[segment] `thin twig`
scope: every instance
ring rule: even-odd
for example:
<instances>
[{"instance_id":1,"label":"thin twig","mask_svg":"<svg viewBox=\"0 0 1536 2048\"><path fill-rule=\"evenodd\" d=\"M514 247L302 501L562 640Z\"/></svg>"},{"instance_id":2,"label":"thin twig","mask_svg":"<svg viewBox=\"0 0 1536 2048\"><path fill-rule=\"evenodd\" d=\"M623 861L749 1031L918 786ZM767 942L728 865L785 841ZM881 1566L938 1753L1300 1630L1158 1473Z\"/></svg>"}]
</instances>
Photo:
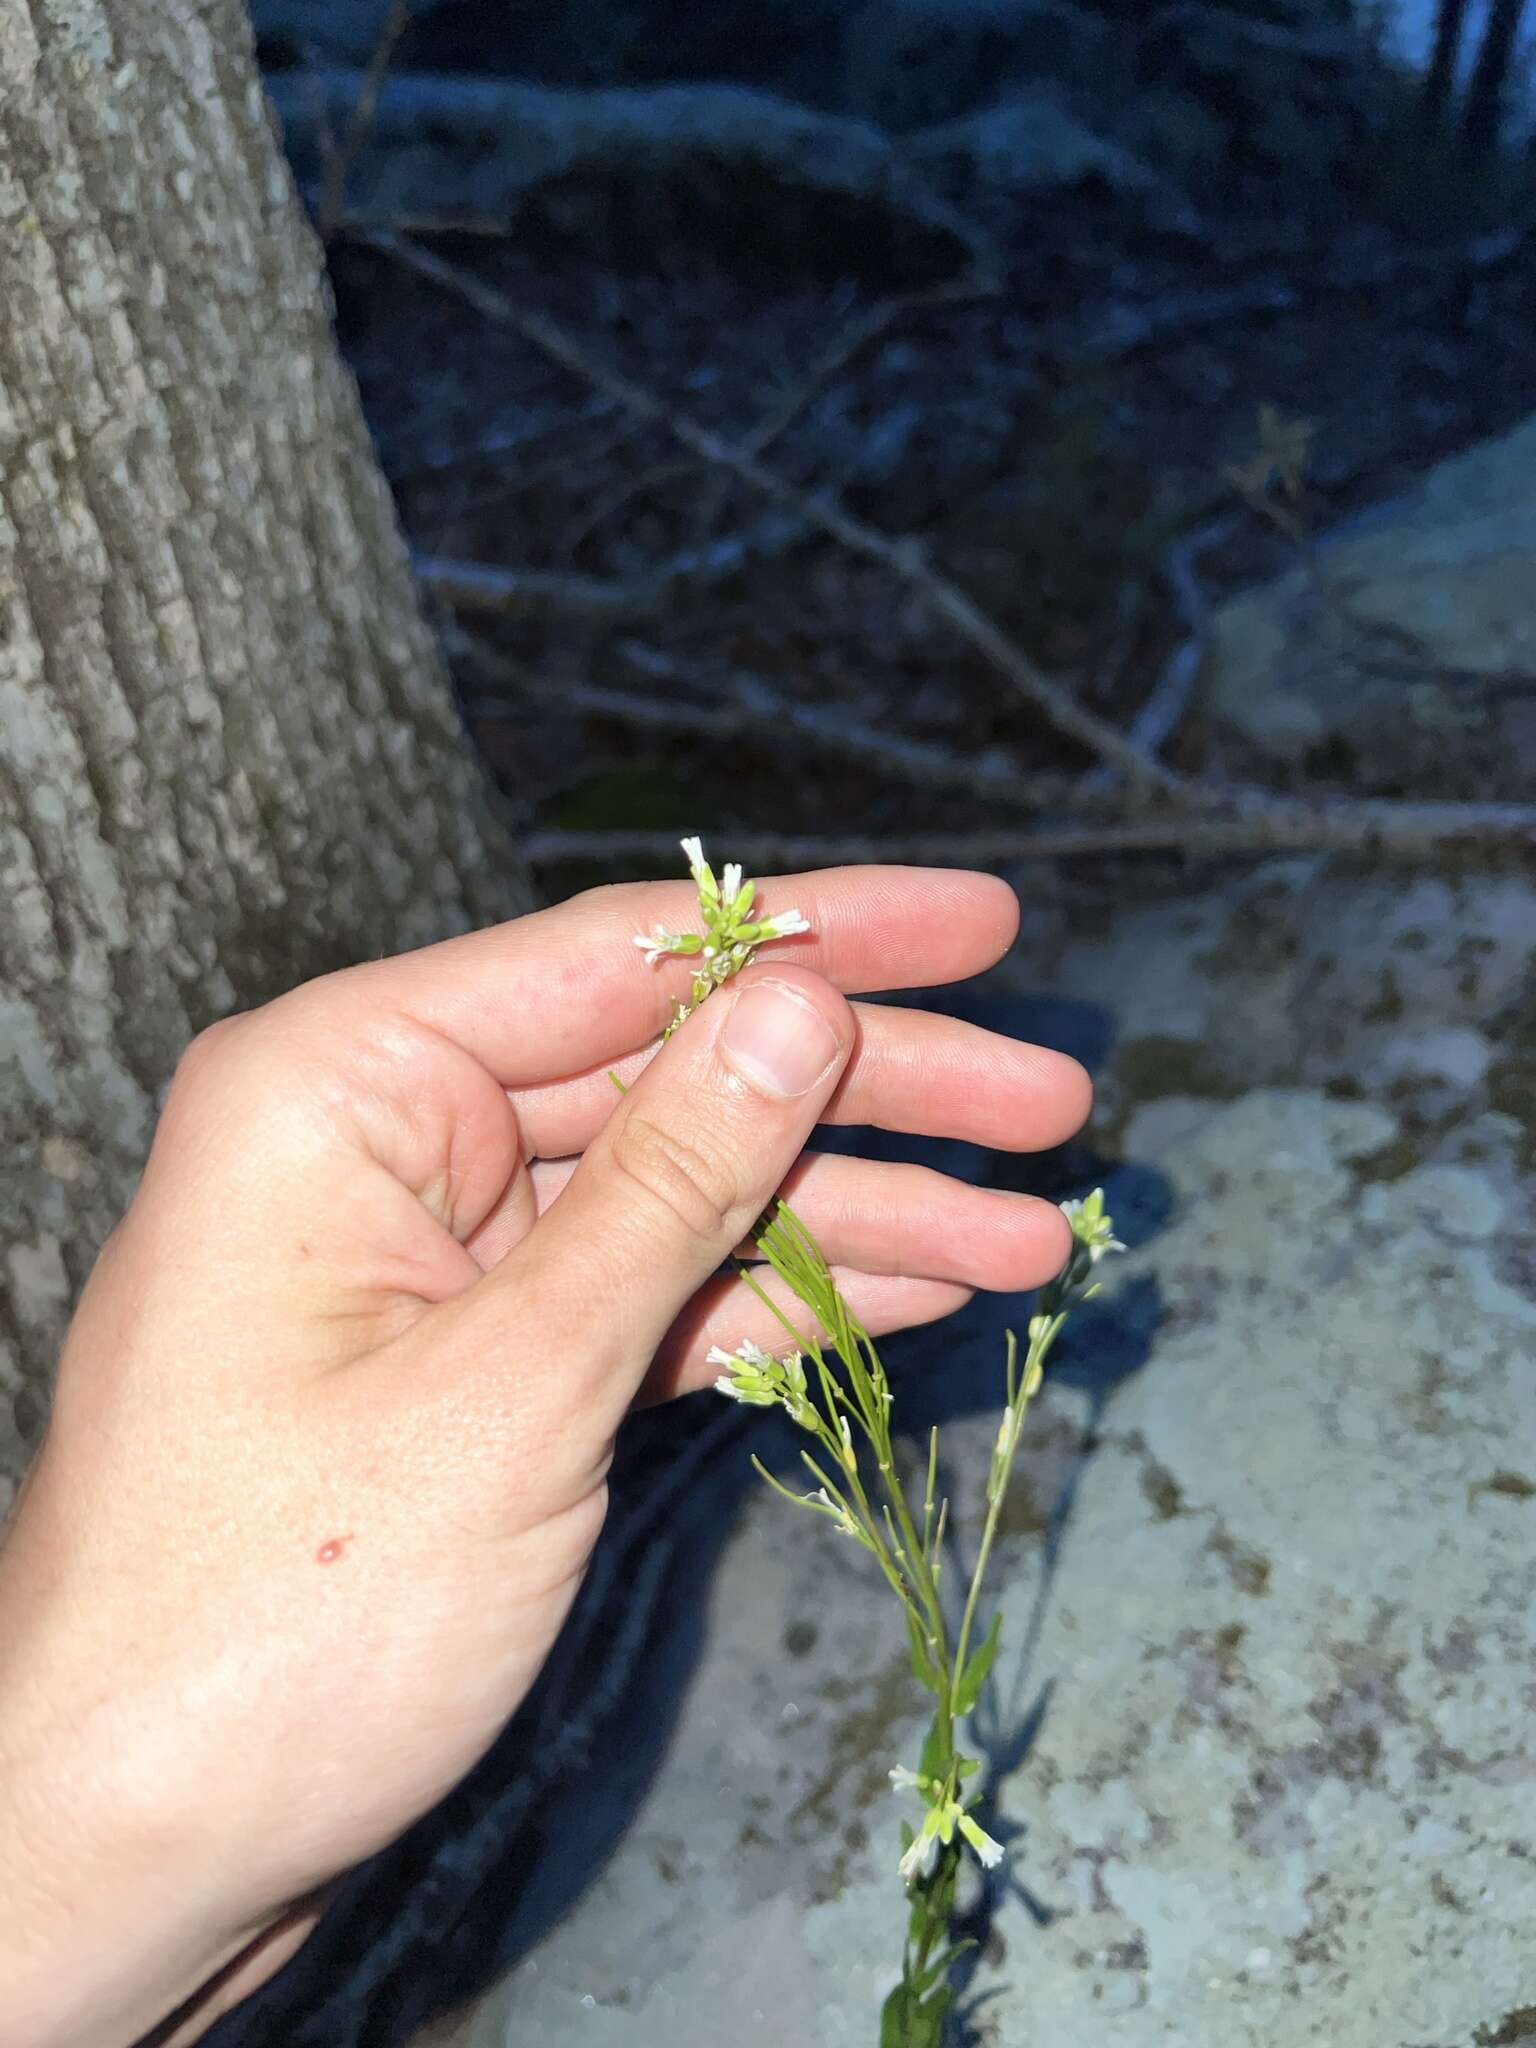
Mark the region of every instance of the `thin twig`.
<instances>
[{"instance_id":1,"label":"thin twig","mask_svg":"<svg viewBox=\"0 0 1536 2048\"><path fill-rule=\"evenodd\" d=\"M761 459L789 430L833 379L908 314L948 304L964 303L996 291L997 287L993 278L976 273L925 290L883 298L860 317L850 321L813 366L759 421L736 445L740 453L751 459ZM717 477L715 492L701 509L705 527L719 516L725 479Z\"/></svg>"},{"instance_id":2,"label":"thin twig","mask_svg":"<svg viewBox=\"0 0 1536 2048\"><path fill-rule=\"evenodd\" d=\"M732 846L751 867L764 872L896 860L922 865L992 867L1008 862L1173 852L1194 856L1260 855L1284 851L1334 852L1384 858L1412 858L1457 846L1506 845L1536 855L1536 805L1341 799L1302 802L1251 792L1245 799L1229 791L1230 812L1174 813L1117 823L1037 830L1002 827L970 833L894 833L880 839L869 835L829 836L733 831ZM673 857L676 836L664 831L534 831L522 844L532 866L584 864L657 868Z\"/></svg>"},{"instance_id":3,"label":"thin twig","mask_svg":"<svg viewBox=\"0 0 1536 2048\"><path fill-rule=\"evenodd\" d=\"M926 290L883 298L858 319L852 320L801 381L759 421L758 425L736 446L748 458L762 457L789 429L825 387L859 355L903 319L916 313L947 305L968 303L997 291L996 282L987 276L964 277Z\"/></svg>"},{"instance_id":4,"label":"thin twig","mask_svg":"<svg viewBox=\"0 0 1536 2048\"><path fill-rule=\"evenodd\" d=\"M517 699L470 699L463 708L471 718L491 722L526 718L528 697L535 697L565 710L610 718L637 728L721 741L759 735L782 742L786 733L802 735L822 751L843 755L906 786L984 796L989 803L1022 811L1072 808L1124 816L1129 800L1119 789L1089 793L1085 806L1081 781L1063 774L1028 774L1000 749L979 755L955 753L935 743L910 740L789 697L758 676L736 668L721 675L697 673L658 651L625 641L618 650L654 679L686 682L708 695L708 702L691 702L672 692L649 694L567 679L548 679L501 658L464 629L449 629L448 649L518 695Z\"/></svg>"},{"instance_id":5,"label":"thin twig","mask_svg":"<svg viewBox=\"0 0 1536 2048\"><path fill-rule=\"evenodd\" d=\"M459 611L514 615L559 612L598 617L641 617L657 611L680 584L720 582L754 561L779 555L805 536L805 522L779 516L759 521L756 526L675 555L639 577L623 580L594 578L574 572L533 571L427 556L416 558L416 574L430 594Z\"/></svg>"},{"instance_id":6,"label":"thin twig","mask_svg":"<svg viewBox=\"0 0 1536 2048\"><path fill-rule=\"evenodd\" d=\"M1163 578L1171 596L1182 636L1164 662L1153 685L1131 722L1131 738L1150 755L1159 755L1182 718L1209 651L1209 607L1194 567L1199 555L1231 532L1236 518L1230 514L1182 535L1168 551L1163 564ZM1099 793L1118 781L1113 771L1101 766L1082 779L1084 793Z\"/></svg>"},{"instance_id":7,"label":"thin twig","mask_svg":"<svg viewBox=\"0 0 1536 2048\"><path fill-rule=\"evenodd\" d=\"M1126 736L1076 703L1061 685L1046 675L961 588L933 567L922 547L911 539L892 539L858 519L832 498L803 490L764 466L762 462L601 362L561 327L542 314L520 307L509 296L399 235L373 232L361 237L369 245L464 299L485 317L513 329L575 375L617 399L637 415L661 425L703 459L738 476L764 496L792 510L857 555L878 562L925 597L931 609L947 620L1009 683L1017 694L1065 736L1117 767L1133 783L1144 783L1172 799L1188 790L1184 779L1151 759Z\"/></svg>"},{"instance_id":8,"label":"thin twig","mask_svg":"<svg viewBox=\"0 0 1536 2048\"><path fill-rule=\"evenodd\" d=\"M323 242L331 242L345 217L347 184L352 170L373 129L380 96L399 40L410 21L410 0L393 0L360 83L341 143L325 150L324 180L317 208L317 227Z\"/></svg>"}]
</instances>

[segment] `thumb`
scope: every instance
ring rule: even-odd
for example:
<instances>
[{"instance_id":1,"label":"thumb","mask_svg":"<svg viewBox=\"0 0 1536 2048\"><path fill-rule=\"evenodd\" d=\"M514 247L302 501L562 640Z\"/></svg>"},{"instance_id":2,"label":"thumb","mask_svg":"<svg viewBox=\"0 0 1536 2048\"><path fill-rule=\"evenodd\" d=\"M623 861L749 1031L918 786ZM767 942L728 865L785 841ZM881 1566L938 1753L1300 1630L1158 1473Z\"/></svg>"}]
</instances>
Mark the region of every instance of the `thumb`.
<instances>
[{"instance_id":1,"label":"thumb","mask_svg":"<svg viewBox=\"0 0 1536 2048\"><path fill-rule=\"evenodd\" d=\"M748 970L705 1003L664 1047L628 1092L546 1215L489 1279L515 1289L519 1317L558 1334L568 1368L588 1360L623 1406L628 1404L661 1341L684 1305L756 1223L803 1147L846 1065L856 1035L853 1015L845 999L822 977L804 968L776 964Z\"/></svg>"}]
</instances>

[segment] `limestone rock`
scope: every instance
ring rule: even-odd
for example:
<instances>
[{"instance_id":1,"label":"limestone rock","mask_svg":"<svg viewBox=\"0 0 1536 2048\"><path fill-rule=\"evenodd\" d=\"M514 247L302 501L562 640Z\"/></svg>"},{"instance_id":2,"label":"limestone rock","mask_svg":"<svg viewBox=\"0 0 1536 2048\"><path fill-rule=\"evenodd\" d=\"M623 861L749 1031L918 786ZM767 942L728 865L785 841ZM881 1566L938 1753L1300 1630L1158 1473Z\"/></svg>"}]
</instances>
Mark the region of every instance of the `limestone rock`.
<instances>
[{"instance_id":1,"label":"limestone rock","mask_svg":"<svg viewBox=\"0 0 1536 2048\"><path fill-rule=\"evenodd\" d=\"M912 159L946 188L979 185L1005 192L1029 192L1096 182L1117 191L1145 191L1155 183L1149 170L1126 150L1092 132L1065 109L1057 95L1038 89L1021 91L978 112L919 132L909 143Z\"/></svg>"},{"instance_id":2,"label":"limestone rock","mask_svg":"<svg viewBox=\"0 0 1536 2048\"><path fill-rule=\"evenodd\" d=\"M1441 784L1460 737L1491 719L1506 769L1517 781L1523 771L1498 740L1506 707L1504 679L1536 672L1536 426L1535 417L1508 434L1440 464L1410 493L1345 524L1327 537L1319 552L1326 602L1302 566L1228 604L1216 617L1206 692L1212 714L1272 755L1297 761L1324 740L1344 740L1363 763L1397 762L1411 749Z\"/></svg>"}]
</instances>

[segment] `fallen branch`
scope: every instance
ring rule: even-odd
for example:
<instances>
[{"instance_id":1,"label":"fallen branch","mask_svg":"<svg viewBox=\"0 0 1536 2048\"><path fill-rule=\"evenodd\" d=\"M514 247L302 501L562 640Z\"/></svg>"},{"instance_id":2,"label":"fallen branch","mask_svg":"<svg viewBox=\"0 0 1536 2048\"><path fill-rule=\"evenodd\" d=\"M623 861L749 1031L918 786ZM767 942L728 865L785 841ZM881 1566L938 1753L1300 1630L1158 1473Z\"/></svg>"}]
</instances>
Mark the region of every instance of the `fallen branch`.
<instances>
[{"instance_id":1,"label":"fallen branch","mask_svg":"<svg viewBox=\"0 0 1536 2048\"><path fill-rule=\"evenodd\" d=\"M1063 734L1118 769L1133 785L1145 784L1173 801L1190 790L1184 779L1152 759L1123 734L1076 703L1067 691L1032 662L972 599L933 566L918 543L888 537L853 516L832 498L806 491L775 474L756 457L729 442L598 360L554 321L519 306L505 294L400 236L373 232L362 237L368 244L464 299L485 317L512 328L572 373L666 430L701 458L739 477L769 500L785 506L859 556L880 563L925 599L1009 683L1015 694Z\"/></svg>"},{"instance_id":2,"label":"fallen branch","mask_svg":"<svg viewBox=\"0 0 1536 2048\"><path fill-rule=\"evenodd\" d=\"M554 612L613 619L645 617L661 609L681 584L722 581L754 561L778 556L805 536L805 522L779 518L762 521L755 527L675 555L642 576L625 580L594 578L574 572L533 571L426 556L415 559L417 577L432 596L459 611L521 616Z\"/></svg>"},{"instance_id":3,"label":"fallen branch","mask_svg":"<svg viewBox=\"0 0 1536 2048\"><path fill-rule=\"evenodd\" d=\"M978 225L938 196L903 147L877 126L736 85L705 81L653 86L561 89L523 80L409 71L382 78L371 90L358 70L321 68L271 74L265 82L301 186L311 191L325 182L327 139L346 126L366 93L369 116L347 178L354 211L375 215L499 218L509 226L547 194L564 194L581 183L623 189L630 199L676 200L695 225L714 216L721 234L732 233L720 191L742 177L774 204L803 208L807 234L844 233L855 269L866 244L880 271L918 284L996 269L996 250ZM850 210L870 224L867 237L847 222ZM583 231L566 204L558 209L568 227Z\"/></svg>"},{"instance_id":4,"label":"fallen branch","mask_svg":"<svg viewBox=\"0 0 1536 2048\"><path fill-rule=\"evenodd\" d=\"M923 865L991 868L1004 863L1169 852L1196 856L1269 854L1279 852L1332 852L1379 858L1413 858L1458 846L1514 845L1536 856L1536 805L1358 800L1292 801L1254 792L1227 814L1177 814L1118 823L1033 831L1005 826L972 833L894 833L886 837L732 832L732 846L754 870L773 871L895 860ZM536 831L521 842L527 859L534 867L579 864L660 867L671 857L676 837L667 831Z\"/></svg>"},{"instance_id":5,"label":"fallen branch","mask_svg":"<svg viewBox=\"0 0 1536 2048\"><path fill-rule=\"evenodd\" d=\"M328 128L322 129L323 182L316 210L316 222L322 241L330 242L345 215L347 183L354 163L367 144L376 118L379 96L385 83L396 47L410 21L410 0L393 0L359 85L342 140L338 146Z\"/></svg>"},{"instance_id":6,"label":"fallen branch","mask_svg":"<svg viewBox=\"0 0 1536 2048\"><path fill-rule=\"evenodd\" d=\"M636 728L710 740L759 737L783 742L786 733L801 735L823 752L840 754L877 773L892 776L906 786L983 797L991 805L1028 812L1071 808L1124 816L1129 800L1118 788L1086 793L1079 779L1063 775L1028 775L1000 748L984 754L958 754L933 743L905 739L783 695L761 678L734 668L723 675L690 675L684 666L655 650L623 642L619 650L651 678L687 682L708 695L708 702L690 702L674 694L653 695L566 679L551 682L502 659L464 630L450 630L448 649L522 699L469 699L462 708L471 719L492 723L526 718L528 698L551 700L563 711L608 718Z\"/></svg>"},{"instance_id":7,"label":"fallen branch","mask_svg":"<svg viewBox=\"0 0 1536 2048\"><path fill-rule=\"evenodd\" d=\"M1131 738L1150 755L1157 756L1180 724L1209 649L1209 607L1194 567L1200 554L1232 531L1236 516L1229 515L1184 534L1168 551L1163 563L1163 575L1182 634L1130 725ZM1085 793L1096 793L1114 785L1114 772L1101 767L1084 778L1081 787Z\"/></svg>"}]
</instances>

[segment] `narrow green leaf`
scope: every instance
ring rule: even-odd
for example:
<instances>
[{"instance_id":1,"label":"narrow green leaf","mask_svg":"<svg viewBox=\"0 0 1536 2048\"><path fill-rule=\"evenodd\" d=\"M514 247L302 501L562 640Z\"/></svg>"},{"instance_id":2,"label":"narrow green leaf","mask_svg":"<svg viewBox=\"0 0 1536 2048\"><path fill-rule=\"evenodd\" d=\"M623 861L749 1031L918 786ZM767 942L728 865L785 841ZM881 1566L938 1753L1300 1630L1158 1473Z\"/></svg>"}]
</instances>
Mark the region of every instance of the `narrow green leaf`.
<instances>
[{"instance_id":1,"label":"narrow green leaf","mask_svg":"<svg viewBox=\"0 0 1536 2048\"><path fill-rule=\"evenodd\" d=\"M911 2001L907 1987L903 1984L895 1987L886 2000L882 2009L880 2036L880 2048L908 2048L910 2037L907 2024Z\"/></svg>"},{"instance_id":2,"label":"narrow green leaf","mask_svg":"<svg viewBox=\"0 0 1536 2048\"><path fill-rule=\"evenodd\" d=\"M954 1713L958 1717L973 1711L996 1656L999 1644L1001 1617L1000 1611L995 1616L985 1638L971 1655L956 1685L954 1699Z\"/></svg>"},{"instance_id":3,"label":"narrow green leaf","mask_svg":"<svg viewBox=\"0 0 1536 2048\"><path fill-rule=\"evenodd\" d=\"M920 1759L919 1775L930 1778L944 1776L947 1762L947 1740L941 1712L936 1716L925 1739Z\"/></svg>"},{"instance_id":4,"label":"narrow green leaf","mask_svg":"<svg viewBox=\"0 0 1536 2048\"><path fill-rule=\"evenodd\" d=\"M919 1996L925 1996L957 1960L979 1945L972 1939L966 1939L954 1943L944 1950L912 1984Z\"/></svg>"}]
</instances>

